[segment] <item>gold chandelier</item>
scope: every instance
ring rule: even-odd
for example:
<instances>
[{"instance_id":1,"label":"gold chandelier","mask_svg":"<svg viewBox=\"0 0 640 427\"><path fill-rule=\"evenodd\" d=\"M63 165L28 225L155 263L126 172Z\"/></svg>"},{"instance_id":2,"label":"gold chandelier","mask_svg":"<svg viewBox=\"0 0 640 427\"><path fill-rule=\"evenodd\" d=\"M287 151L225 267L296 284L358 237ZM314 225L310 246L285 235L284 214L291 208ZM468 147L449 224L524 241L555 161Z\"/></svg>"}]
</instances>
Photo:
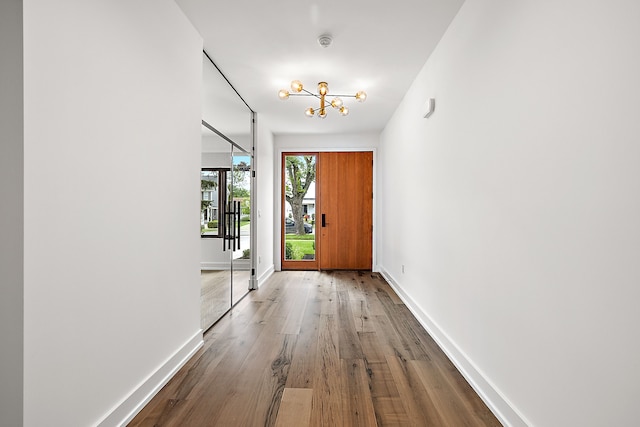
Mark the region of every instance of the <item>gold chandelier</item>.
<instances>
[{"instance_id":1,"label":"gold chandelier","mask_svg":"<svg viewBox=\"0 0 640 427\"><path fill-rule=\"evenodd\" d=\"M312 117L317 114L321 118L326 118L326 108L327 104L325 98L328 94L328 84L325 82L318 82L318 93L316 94L304 89L303 84L298 80L291 81L291 92L285 89L281 89L278 93L278 95L281 100L285 100L292 96L310 96L318 98L320 101L320 107L316 109L310 107L305 110L305 116ZM349 111L348 107L344 105L341 97L347 97L354 98L359 102L365 102L367 95L364 91L360 91L353 95L334 95L334 98L330 101L329 105L338 110L340 114L344 116L348 115Z\"/></svg>"}]
</instances>

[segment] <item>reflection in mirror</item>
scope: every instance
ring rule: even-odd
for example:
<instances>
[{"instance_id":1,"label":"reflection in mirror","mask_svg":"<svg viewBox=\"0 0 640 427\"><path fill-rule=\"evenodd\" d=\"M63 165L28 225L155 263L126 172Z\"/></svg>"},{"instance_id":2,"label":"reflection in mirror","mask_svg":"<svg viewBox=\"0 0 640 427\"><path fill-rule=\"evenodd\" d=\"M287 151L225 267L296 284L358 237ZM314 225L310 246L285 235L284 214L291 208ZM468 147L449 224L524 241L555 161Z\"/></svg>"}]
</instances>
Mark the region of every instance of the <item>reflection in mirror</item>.
<instances>
[{"instance_id":1,"label":"reflection in mirror","mask_svg":"<svg viewBox=\"0 0 640 427\"><path fill-rule=\"evenodd\" d=\"M203 80L204 84L203 97L203 121L227 138L243 150L251 152L252 145L251 122L251 111L245 103L211 61L205 53L203 59Z\"/></svg>"},{"instance_id":2,"label":"reflection in mirror","mask_svg":"<svg viewBox=\"0 0 640 427\"><path fill-rule=\"evenodd\" d=\"M223 228L221 222L222 204L226 198L226 187L224 184L226 181L226 170L221 168L203 168L201 171L201 237L222 237L222 232Z\"/></svg>"},{"instance_id":3,"label":"reflection in mirror","mask_svg":"<svg viewBox=\"0 0 640 427\"><path fill-rule=\"evenodd\" d=\"M229 254L223 250L223 229L222 224L225 218L224 209L227 198L227 187L228 172L231 168L231 144L207 128L203 126L202 137L202 150L201 191L203 195L201 205L201 262L201 327L206 330L231 308L231 262ZM212 200L205 200L208 196Z\"/></svg>"},{"instance_id":4,"label":"reflection in mirror","mask_svg":"<svg viewBox=\"0 0 640 427\"><path fill-rule=\"evenodd\" d=\"M253 144L253 113L205 52L203 58L203 93L201 191L201 284L201 323L204 330L208 329L248 292L251 280L252 264L250 244L251 194L251 175Z\"/></svg>"},{"instance_id":5,"label":"reflection in mirror","mask_svg":"<svg viewBox=\"0 0 640 427\"><path fill-rule=\"evenodd\" d=\"M240 221L238 241L239 245L239 249L233 252L233 272L232 301L234 304L248 292L251 266L250 262L251 254L250 240L251 220L250 178L251 174L251 156L239 150L235 149L233 153L232 194L232 199L236 204L240 211L238 217Z\"/></svg>"}]
</instances>

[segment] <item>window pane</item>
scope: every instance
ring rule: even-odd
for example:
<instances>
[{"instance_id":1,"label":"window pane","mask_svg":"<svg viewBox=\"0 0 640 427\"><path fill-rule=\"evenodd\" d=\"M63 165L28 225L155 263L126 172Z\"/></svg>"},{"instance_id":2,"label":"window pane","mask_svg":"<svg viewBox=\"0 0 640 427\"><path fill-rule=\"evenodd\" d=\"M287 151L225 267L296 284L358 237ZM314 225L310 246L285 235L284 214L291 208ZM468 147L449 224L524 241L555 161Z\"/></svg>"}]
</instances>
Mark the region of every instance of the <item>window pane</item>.
<instances>
[{"instance_id":1,"label":"window pane","mask_svg":"<svg viewBox=\"0 0 640 427\"><path fill-rule=\"evenodd\" d=\"M316 204L315 195L316 155L311 155L285 156L285 195L283 228L284 232L285 249L284 260L296 260L308 261L315 260L315 208Z\"/></svg>"},{"instance_id":2,"label":"window pane","mask_svg":"<svg viewBox=\"0 0 640 427\"><path fill-rule=\"evenodd\" d=\"M201 235L219 235L218 220L218 197L217 197L219 185L219 172L215 170L201 170L201 177Z\"/></svg>"}]
</instances>

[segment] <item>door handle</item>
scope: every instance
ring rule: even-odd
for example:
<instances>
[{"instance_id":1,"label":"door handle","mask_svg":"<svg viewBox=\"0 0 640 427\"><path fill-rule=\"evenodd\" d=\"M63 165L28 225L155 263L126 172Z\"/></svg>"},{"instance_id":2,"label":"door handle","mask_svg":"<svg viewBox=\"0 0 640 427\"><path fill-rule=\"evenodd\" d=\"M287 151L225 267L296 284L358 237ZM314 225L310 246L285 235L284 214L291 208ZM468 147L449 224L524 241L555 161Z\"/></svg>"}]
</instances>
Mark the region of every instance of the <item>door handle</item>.
<instances>
[{"instance_id":1,"label":"door handle","mask_svg":"<svg viewBox=\"0 0 640 427\"><path fill-rule=\"evenodd\" d=\"M240 201L236 201L235 203L236 217L236 225L237 223L236 235L234 238L234 248L237 240L237 249L240 250L240 234L241 218L241 214Z\"/></svg>"},{"instance_id":2,"label":"door handle","mask_svg":"<svg viewBox=\"0 0 640 427\"><path fill-rule=\"evenodd\" d=\"M219 215L219 227L221 227L222 237L222 246L223 252L226 251L227 241L227 220L226 203L222 203L220 212L221 211Z\"/></svg>"},{"instance_id":3,"label":"door handle","mask_svg":"<svg viewBox=\"0 0 640 427\"><path fill-rule=\"evenodd\" d=\"M324 212L321 217L321 219L322 227L326 227L326 220Z\"/></svg>"}]
</instances>

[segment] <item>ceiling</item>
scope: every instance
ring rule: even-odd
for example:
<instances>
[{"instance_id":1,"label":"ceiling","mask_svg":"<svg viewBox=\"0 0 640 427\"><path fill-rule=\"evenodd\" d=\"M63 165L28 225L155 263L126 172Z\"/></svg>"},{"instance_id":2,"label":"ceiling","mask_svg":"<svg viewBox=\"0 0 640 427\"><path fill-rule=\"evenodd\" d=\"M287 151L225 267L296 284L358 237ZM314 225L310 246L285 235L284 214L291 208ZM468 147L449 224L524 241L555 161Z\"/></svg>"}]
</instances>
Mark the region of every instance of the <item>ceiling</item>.
<instances>
[{"instance_id":1,"label":"ceiling","mask_svg":"<svg viewBox=\"0 0 640 427\"><path fill-rule=\"evenodd\" d=\"M464 0L402 0L373 2L369 0L278 0L266 1L244 0L223 1L201 0L175 0L204 38L204 49L251 108L258 113L260 122L267 124L274 134L309 134L378 132L382 130L462 4ZM293 79L300 80L309 91L316 92L317 82L327 81L330 94L353 94L363 89L369 94L365 103L358 103L352 98L343 98L351 113L345 118L330 108L325 119L305 117L304 110L309 107L318 107L318 99L294 96L283 102L276 96L279 89L288 88ZM321 47L317 40L321 34L330 34L334 40L329 48Z\"/></svg>"}]
</instances>

